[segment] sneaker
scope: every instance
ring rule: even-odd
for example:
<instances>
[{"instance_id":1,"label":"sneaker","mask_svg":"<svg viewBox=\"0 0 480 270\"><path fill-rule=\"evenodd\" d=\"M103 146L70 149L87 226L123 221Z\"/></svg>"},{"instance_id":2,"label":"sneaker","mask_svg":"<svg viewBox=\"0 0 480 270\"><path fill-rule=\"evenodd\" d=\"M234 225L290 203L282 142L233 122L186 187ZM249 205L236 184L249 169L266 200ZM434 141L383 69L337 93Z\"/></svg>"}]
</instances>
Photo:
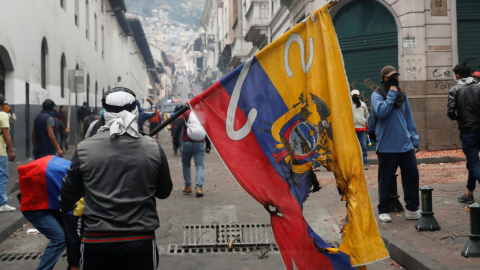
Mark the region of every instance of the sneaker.
<instances>
[{"instance_id":1,"label":"sneaker","mask_svg":"<svg viewBox=\"0 0 480 270\"><path fill-rule=\"evenodd\" d=\"M174 152L174 156L178 156L178 153L176 152Z\"/></svg>"},{"instance_id":2,"label":"sneaker","mask_svg":"<svg viewBox=\"0 0 480 270\"><path fill-rule=\"evenodd\" d=\"M419 210L415 211L411 211L406 209L405 212L405 218L408 220L418 220L421 216L421 211Z\"/></svg>"},{"instance_id":3,"label":"sneaker","mask_svg":"<svg viewBox=\"0 0 480 270\"><path fill-rule=\"evenodd\" d=\"M196 196L199 197L203 197L204 195L202 189L202 187L198 187L196 190Z\"/></svg>"},{"instance_id":4,"label":"sneaker","mask_svg":"<svg viewBox=\"0 0 480 270\"><path fill-rule=\"evenodd\" d=\"M0 206L0 212L7 212L14 211L17 209L14 207L8 205L8 204L4 204L6 205Z\"/></svg>"},{"instance_id":5,"label":"sneaker","mask_svg":"<svg viewBox=\"0 0 480 270\"><path fill-rule=\"evenodd\" d=\"M457 199L459 200L457 201L464 203L471 204L475 203L475 201L473 195L471 197L467 197L465 193L464 195L463 195Z\"/></svg>"},{"instance_id":6,"label":"sneaker","mask_svg":"<svg viewBox=\"0 0 480 270\"><path fill-rule=\"evenodd\" d=\"M379 218L382 223L390 223L391 221L391 219L390 214L381 214L380 213Z\"/></svg>"},{"instance_id":7,"label":"sneaker","mask_svg":"<svg viewBox=\"0 0 480 270\"><path fill-rule=\"evenodd\" d=\"M186 186L182 189L183 193L187 194L185 193L192 193L192 191L191 186Z\"/></svg>"},{"instance_id":8,"label":"sneaker","mask_svg":"<svg viewBox=\"0 0 480 270\"><path fill-rule=\"evenodd\" d=\"M313 167L313 171L316 172L320 172L321 171L320 167Z\"/></svg>"},{"instance_id":9,"label":"sneaker","mask_svg":"<svg viewBox=\"0 0 480 270\"><path fill-rule=\"evenodd\" d=\"M364 165L364 170L369 170L368 165Z\"/></svg>"}]
</instances>

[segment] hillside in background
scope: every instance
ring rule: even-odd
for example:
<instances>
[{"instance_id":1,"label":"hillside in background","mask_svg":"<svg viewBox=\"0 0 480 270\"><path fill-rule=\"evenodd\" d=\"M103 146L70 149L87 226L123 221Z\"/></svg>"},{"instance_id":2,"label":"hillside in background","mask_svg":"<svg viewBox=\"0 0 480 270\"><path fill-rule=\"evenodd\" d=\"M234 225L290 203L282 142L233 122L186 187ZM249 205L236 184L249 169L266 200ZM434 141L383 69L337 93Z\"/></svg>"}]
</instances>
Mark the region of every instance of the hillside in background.
<instances>
[{"instance_id":1,"label":"hillside in background","mask_svg":"<svg viewBox=\"0 0 480 270\"><path fill-rule=\"evenodd\" d=\"M204 0L125 0L126 5L127 7L128 13L145 17L151 17L151 9L161 9L169 12L169 18L172 20L191 25L199 26L201 19L203 15L204 4Z\"/></svg>"}]
</instances>

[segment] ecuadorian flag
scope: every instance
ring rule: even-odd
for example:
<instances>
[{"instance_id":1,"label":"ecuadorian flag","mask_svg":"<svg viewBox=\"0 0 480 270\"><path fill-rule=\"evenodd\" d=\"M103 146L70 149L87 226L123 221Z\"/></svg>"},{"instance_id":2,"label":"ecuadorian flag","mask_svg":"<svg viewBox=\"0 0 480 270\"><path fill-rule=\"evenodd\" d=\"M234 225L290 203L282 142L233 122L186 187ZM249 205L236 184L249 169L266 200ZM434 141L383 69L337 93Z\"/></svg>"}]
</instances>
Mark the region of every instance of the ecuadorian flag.
<instances>
[{"instance_id":1,"label":"ecuadorian flag","mask_svg":"<svg viewBox=\"0 0 480 270\"><path fill-rule=\"evenodd\" d=\"M51 209L52 210L60 210L59 199L62 181L70 166L71 162L65 159L55 156L47 156L18 167L19 177L19 182L21 194L21 203L20 210L25 211Z\"/></svg>"},{"instance_id":2,"label":"ecuadorian flag","mask_svg":"<svg viewBox=\"0 0 480 270\"><path fill-rule=\"evenodd\" d=\"M293 269L292 259L299 269L351 269L387 257L388 253L380 236L371 206L362 165L362 155L354 129L349 91L340 50L328 9L324 6L240 66L200 95L190 101L189 105L200 120L224 162L241 186L270 212L274 235L287 270ZM314 159L334 173L342 199L346 200L349 220L342 230L342 243L339 250L332 249L309 227L302 214L303 203L311 192L318 191L318 183L312 169Z\"/></svg>"}]
</instances>

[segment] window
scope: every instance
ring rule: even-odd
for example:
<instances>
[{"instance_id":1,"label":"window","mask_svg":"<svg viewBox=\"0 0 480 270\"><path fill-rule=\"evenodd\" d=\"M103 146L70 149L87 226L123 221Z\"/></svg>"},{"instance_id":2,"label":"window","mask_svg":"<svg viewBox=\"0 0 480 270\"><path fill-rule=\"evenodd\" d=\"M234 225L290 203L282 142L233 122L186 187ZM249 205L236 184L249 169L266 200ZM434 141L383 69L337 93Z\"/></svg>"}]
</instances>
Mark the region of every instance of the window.
<instances>
[{"instance_id":1,"label":"window","mask_svg":"<svg viewBox=\"0 0 480 270\"><path fill-rule=\"evenodd\" d=\"M61 79L60 77L61 96L61 98L64 98L65 79L66 69L66 63L65 56L63 53L61 57L60 75Z\"/></svg>"},{"instance_id":2,"label":"window","mask_svg":"<svg viewBox=\"0 0 480 270\"><path fill-rule=\"evenodd\" d=\"M45 38L43 38L41 48L41 87L44 89L46 89L47 81L47 61L48 51L47 42Z\"/></svg>"},{"instance_id":3,"label":"window","mask_svg":"<svg viewBox=\"0 0 480 270\"><path fill-rule=\"evenodd\" d=\"M98 51L98 33L97 20L97 16L98 15L94 14L94 40L95 50Z\"/></svg>"},{"instance_id":4,"label":"window","mask_svg":"<svg viewBox=\"0 0 480 270\"><path fill-rule=\"evenodd\" d=\"M79 26L79 0L75 0L75 24L78 28Z\"/></svg>"},{"instance_id":5,"label":"window","mask_svg":"<svg viewBox=\"0 0 480 270\"><path fill-rule=\"evenodd\" d=\"M85 16L86 22L86 37L88 41L89 39L89 4L88 0L86 0L86 12Z\"/></svg>"},{"instance_id":6,"label":"window","mask_svg":"<svg viewBox=\"0 0 480 270\"><path fill-rule=\"evenodd\" d=\"M102 26L101 29L101 37L102 47L101 51L102 55L102 59L104 59L105 42L104 33L104 26Z\"/></svg>"}]
</instances>

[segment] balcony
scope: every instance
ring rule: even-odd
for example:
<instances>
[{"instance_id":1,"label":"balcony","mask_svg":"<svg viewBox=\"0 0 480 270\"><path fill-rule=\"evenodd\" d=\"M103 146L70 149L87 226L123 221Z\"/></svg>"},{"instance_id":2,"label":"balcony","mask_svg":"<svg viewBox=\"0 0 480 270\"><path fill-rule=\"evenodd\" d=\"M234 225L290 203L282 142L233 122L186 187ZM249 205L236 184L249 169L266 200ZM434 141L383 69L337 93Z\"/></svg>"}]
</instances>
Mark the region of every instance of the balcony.
<instances>
[{"instance_id":1,"label":"balcony","mask_svg":"<svg viewBox=\"0 0 480 270\"><path fill-rule=\"evenodd\" d=\"M232 53L231 57L230 66L235 67L236 67L242 63L247 60L250 51L252 47L251 43L245 41L243 36L235 36L234 40L232 44Z\"/></svg>"},{"instance_id":2,"label":"balcony","mask_svg":"<svg viewBox=\"0 0 480 270\"><path fill-rule=\"evenodd\" d=\"M247 32L245 37L245 41L252 42L254 46L259 48L267 42L268 32L269 18L268 14L269 8L269 2L264 0L253 0L251 3L245 16L246 18L246 28Z\"/></svg>"}]
</instances>

